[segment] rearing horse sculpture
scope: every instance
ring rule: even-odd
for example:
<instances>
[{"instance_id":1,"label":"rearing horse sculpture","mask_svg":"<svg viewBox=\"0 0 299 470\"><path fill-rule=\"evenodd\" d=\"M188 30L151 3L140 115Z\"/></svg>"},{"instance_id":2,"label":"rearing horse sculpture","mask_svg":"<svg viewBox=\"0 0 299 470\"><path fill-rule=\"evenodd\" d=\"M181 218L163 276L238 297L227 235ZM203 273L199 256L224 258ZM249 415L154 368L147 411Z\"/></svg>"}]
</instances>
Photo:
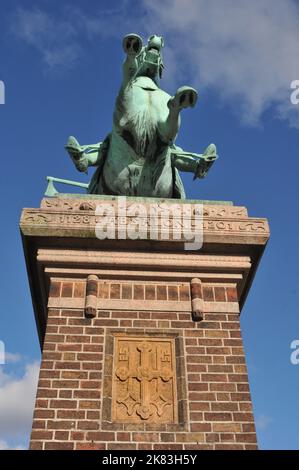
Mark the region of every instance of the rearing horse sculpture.
<instances>
[{"instance_id":1,"label":"rearing horse sculpture","mask_svg":"<svg viewBox=\"0 0 299 470\"><path fill-rule=\"evenodd\" d=\"M194 177L204 178L217 156L215 144L210 144L202 155L184 151L174 144L180 125L180 113L182 109L195 106L197 99L197 90L187 86L180 87L173 97L162 90L159 86L163 68L162 51L163 37L154 35L149 38L147 45L143 46L142 38L135 34L129 34L123 38L123 47L127 56L123 66L123 81L116 101L113 119L113 130L102 143L81 146L73 136L69 137L66 148L79 171L86 172L89 165L97 167L88 188L88 193L96 194L160 197L167 198L185 198L184 188L178 170L194 173Z\"/></svg>"}]
</instances>

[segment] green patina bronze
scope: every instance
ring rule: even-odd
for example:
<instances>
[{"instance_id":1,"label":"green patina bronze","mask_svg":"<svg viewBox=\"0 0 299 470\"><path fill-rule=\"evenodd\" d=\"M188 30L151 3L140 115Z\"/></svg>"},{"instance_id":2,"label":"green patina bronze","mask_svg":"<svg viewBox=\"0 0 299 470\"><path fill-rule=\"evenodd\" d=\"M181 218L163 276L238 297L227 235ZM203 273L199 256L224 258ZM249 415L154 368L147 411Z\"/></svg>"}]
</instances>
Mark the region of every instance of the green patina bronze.
<instances>
[{"instance_id":1,"label":"green patina bronze","mask_svg":"<svg viewBox=\"0 0 299 470\"><path fill-rule=\"evenodd\" d=\"M112 131L103 141L93 145L80 145L74 136L69 137L66 148L77 169L85 173L90 165L97 168L89 184L80 186L87 187L88 194L118 195L167 198L185 198L185 192L178 170L193 173L194 178L204 178L213 163L217 158L215 144L210 144L202 154L187 152L174 144L180 127L180 113L182 109L195 106L197 99L197 90L187 86L180 87L173 98L159 87L163 69L162 51L163 38L155 35L150 37L145 47L141 38L135 34L129 34L123 38L123 47L126 57L123 67L123 79L114 110ZM52 190L53 178L50 183L49 196ZM59 180L59 182L70 184L68 180Z\"/></svg>"}]
</instances>

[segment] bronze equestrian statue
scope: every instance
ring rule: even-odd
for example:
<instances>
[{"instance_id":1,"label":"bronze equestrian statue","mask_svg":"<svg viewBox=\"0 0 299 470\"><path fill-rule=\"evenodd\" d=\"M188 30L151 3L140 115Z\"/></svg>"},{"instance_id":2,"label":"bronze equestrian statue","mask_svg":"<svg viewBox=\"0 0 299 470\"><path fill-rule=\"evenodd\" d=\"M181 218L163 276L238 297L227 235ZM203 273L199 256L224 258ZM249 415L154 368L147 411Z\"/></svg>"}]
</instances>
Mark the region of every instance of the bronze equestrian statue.
<instances>
[{"instance_id":1,"label":"bronze equestrian statue","mask_svg":"<svg viewBox=\"0 0 299 470\"><path fill-rule=\"evenodd\" d=\"M174 144L180 127L180 113L182 109L195 106L197 99L197 93L195 89L188 86L179 87L173 98L160 88L163 66L162 54L163 38L155 35L150 37L146 46L144 46L141 37L135 34L129 34L123 38L123 47L126 57L123 67L123 79L115 105L112 131L102 142L92 145L80 145L74 137L69 137L66 148L78 170L85 173L90 165L97 168L86 191L91 194L98 194L172 198L185 198L185 192L178 170L194 173L194 178L203 178L217 157L215 144L210 144L203 154L188 153Z\"/></svg>"}]
</instances>

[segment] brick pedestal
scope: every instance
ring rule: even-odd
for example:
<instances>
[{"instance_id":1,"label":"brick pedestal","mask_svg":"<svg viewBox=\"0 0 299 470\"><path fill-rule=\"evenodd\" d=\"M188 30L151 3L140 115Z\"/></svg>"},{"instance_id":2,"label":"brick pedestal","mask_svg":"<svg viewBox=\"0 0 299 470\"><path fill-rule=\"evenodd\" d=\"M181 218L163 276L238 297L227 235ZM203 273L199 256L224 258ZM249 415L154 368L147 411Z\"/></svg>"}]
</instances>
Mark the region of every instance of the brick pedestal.
<instances>
[{"instance_id":1,"label":"brick pedestal","mask_svg":"<svg viewBox=\"0 0 299 470\"><path fill-rule=\"evenodd\" d=\"M38 329L43 352L31 438L30 449L256 449L256 435L240 328L239 315L269 235L267 220L249 218L245 208L228 205L204 204L204 246L198 251L185 251L183 240L99 240L95 237L96 205L104 203L102 198L57 197L43 200L40 209L24 209L21 220L21 229ZM117 198L109 198L112 205L117 203ZM124 226L129 222L128 217L123 220Z\"/></svg>"}]
</instances>

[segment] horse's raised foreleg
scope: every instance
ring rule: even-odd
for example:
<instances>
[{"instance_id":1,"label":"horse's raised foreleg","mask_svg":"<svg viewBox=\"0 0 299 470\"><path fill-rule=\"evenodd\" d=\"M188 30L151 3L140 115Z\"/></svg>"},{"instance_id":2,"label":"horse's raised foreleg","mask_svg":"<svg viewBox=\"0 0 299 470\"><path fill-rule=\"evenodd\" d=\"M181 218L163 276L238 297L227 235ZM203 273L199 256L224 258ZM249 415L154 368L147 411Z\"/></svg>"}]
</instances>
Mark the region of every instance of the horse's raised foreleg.
<instances>
[{"instance_id":1,"label":"horse's raised foreleg","mask_svg":"<svg viewBox=\"0 0 299 470\"><path fill-rule=\"evenodd\" d=\"M137 56L139 55L141 51L143 46L142 39L139 35L135 34L129 34L124 37L123 42L123 49L127 56L125 61L123 65L123 88L129 81L129 80L133 78L138 68Z\"/></svg>"},{"instance_id":2,"label":"horse's raised foreleg","mask_svg":"<svg viewBox=\"0 0 299 470\"><path fill-rule=\"evenodd\" d=\"M169 145L173 144L179 129L180 125L180 111L185 108L189 107L193 107L196 103L197 99L197 94L196 90L190 87L184 86L179 88L174 96L169 100L167 104L169 111L167 118L164 122L160 122L158 128L161 137L163 141Z\"/></svg>"}]
</instances>

